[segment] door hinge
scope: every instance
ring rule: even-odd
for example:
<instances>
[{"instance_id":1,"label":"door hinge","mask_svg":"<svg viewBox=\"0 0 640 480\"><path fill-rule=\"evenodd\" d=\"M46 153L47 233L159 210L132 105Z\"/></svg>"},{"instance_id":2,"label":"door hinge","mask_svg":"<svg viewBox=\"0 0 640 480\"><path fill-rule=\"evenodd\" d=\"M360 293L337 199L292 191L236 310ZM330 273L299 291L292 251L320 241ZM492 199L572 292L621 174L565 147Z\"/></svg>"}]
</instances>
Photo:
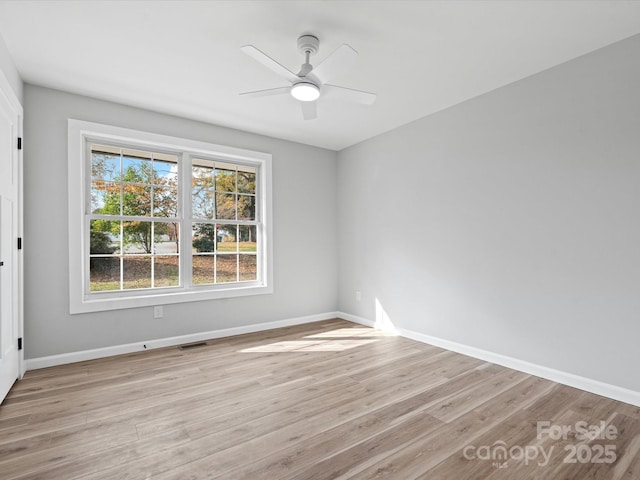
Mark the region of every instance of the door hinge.
<instances>
[{"instance_id":1,"label":"door hinge","mask_svg":"<svg viewBox=\"0 0 640 480\"><path fill-rule=\"evenodd\" d=\"M22 248L22 239L23 238L19 237L17 239L17 246L18 250L21 250Z\"/></svg>"},{"instance_id":2,"label":"door hinge","mask_svg":"<svg viewBox=\"0 0 640 480\"><path fill-rule=\"evenodd\" d=\"M18 340L18 350L22 350L23 346L23 341L22 337L19 337Z\"/></svg>"},{"instance_id":3,"label":"door hinge","mask_svg":"<svg viewBox=\"0 0 640 480\"><path fill-rule=\"evenodd\" d=\"M17 148L18 150L22 150L22 139L23 138L19 137L17 139Z\"/></svg>"}]
</instances>

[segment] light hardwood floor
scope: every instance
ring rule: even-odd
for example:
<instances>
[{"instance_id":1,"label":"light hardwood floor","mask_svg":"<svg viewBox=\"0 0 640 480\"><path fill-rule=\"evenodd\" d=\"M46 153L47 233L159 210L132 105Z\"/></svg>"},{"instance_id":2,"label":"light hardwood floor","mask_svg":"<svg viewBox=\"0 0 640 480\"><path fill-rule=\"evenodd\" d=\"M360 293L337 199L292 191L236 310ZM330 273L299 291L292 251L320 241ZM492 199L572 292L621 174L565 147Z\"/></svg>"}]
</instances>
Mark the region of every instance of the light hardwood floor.
<instances>
[{"instance_id":1,"label":"light hardwood floor","mask_svg":"<svg viewBox=\"0 0 640 480\"><path fill-rule=\"evenodd\" d=\"M206 342L205 346L182 350L174 347L32 371L16 384L0 408L0 479L219 479L411 479L640 479L640 409L492 364L340 320L333 320ZM574 427L580 420L592 425L602 421L616 429L615 439L580 439ZM565 439L555 440L544 432L538 435L538 422L547 421L551 426L572 428ZM506 462L496 456L499 445L508 448ZM615 463L596 463L610 457L612 449L605 445L614 445ZM536 459L519 458L523 451L532 457ZM551 459L543 465L543 452Z\"/></svg>"}]
</instances>

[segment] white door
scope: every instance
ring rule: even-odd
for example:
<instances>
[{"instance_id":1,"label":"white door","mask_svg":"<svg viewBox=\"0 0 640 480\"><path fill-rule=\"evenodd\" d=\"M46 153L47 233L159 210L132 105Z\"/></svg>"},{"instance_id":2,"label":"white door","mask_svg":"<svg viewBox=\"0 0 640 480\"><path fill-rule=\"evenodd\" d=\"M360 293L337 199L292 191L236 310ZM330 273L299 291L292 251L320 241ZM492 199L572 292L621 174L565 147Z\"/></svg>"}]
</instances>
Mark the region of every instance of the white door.
<instances>
[{"instance_id":1,"label":"white door","mask_svg":"<svg viewBox=\"0 0 640 480\"><path fill-rule=\"evenodd\" d=\"M19 132L19 114L5 90L0 85L0 264L0 401L2 401L13 384L20 375L20 355L18 347L20 309L19 304L19 275L20 267L17 241L19 229L19 172L17 139Z\"/></svg>"}]
</instances>

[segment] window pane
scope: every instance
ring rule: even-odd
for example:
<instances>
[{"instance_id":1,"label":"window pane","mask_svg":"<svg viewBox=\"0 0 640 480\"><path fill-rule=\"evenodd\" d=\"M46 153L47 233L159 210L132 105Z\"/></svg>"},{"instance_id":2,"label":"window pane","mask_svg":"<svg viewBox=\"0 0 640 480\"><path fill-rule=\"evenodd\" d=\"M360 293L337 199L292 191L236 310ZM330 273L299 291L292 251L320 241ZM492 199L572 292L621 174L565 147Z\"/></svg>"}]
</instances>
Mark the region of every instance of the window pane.
<instances>
[{"instance_id":1,"label":"window pane","mask_svg":"<svg viewBox=\"0 0 640 480\"><path fill-rule=\"evenodd\" d=\"M235 195L226 193L216 193L216 219L229 219L236 220L235 209Z\"/></svg>"},{"instance_id":2,"label":"window pane","mask_svg":"<svg viewBox=\"0 0 640 480\"><path fill-rule=\"evenodd\" d=\"M194 188L192 196L192 213L194 218L210 219L214 219L214 203L215 195L213 190L207 190L199 188Z\"/></svg>"},{"instance_id":3,"label":"window pane","mask_svg":"<svg viewBox=\"0 0 640 480\"><path fill-rule=\"evenodd\" d=\"M174 159L169 161L154 159L153 164L154 182L155 184L166 185L172 182L177 182L178 172L177 157L173 156L169 156Z\"/></svg>"},{"instance_id":4,"label":"window pane","mask_svg":"<svg viewBox=\"0 0 640 480\"><path fill-rule=\"evenodd\" d=\"M252 169L252 171L245 171L239 170L238 173L237 184L238 182L238 192L248 194L255 194L255 186L256 178L255 169ZM240 167L243 168L248 168L246 167Z\"/></svg>"},{"instance_id":5,"label":"window pane","mask_svg":"<svg viewBox=\"0 0 640 480\"><path fill-rule=\"evenodd\" d=\"M90 259L90 291L92 292L116 290L120 290L120 259L117 257L95 257Z\"/></svg>"},{"instance_id":6,"label":"window pane","mask_svg":"<svg viewBox=\"0 0 640 480\"><path fill-rule=\"evenodd\" d=\"M177 254L179 251L179 224L175 223L154 222L154 235L153 242L154 240L153 252L156 254Z\"/></svg>"},{"instance_id":7,"label":"window pane","mask_svg":"<svg viewBox=\"0 0 640 480\"><path fill-rule=\"evenodd\" d=\"M238 255L216 255L216 283L222 283L237 282L237 269Z\"/></svg>"},{"instance_id":8,"label":"window pane","mask_svg":"<svg viewBox=\"0 0 640 480\"><path fill-rule=\"evenodd\" d=\"M221 168L218 166L216 166L215 173L215 178L216 184L215 189L219 192L236 192L236 174L235 169L232 169L230 165L229 168Z\"/></svg>"},{"instance_id":9,"label":"window pane","mask_svg":"<svg viewBox=\"0 0 640 480\"><path fill-rule=\"evenodd\" d=\"M126 222L123 222L123 249L125 253L151 253L152 245L152 222L147 222L130 221Z\"/></svg>"},{"instance_id":10,"label":"window pane","mask_svg":"<svg viewBox=\"0 0 640 480\"><path fill-rule=\"evenodd\" d=\"M214 188L214 172L213 167L201 166L192 166L192 185L194 189L198 187L203 188Z\"/></svg>"},{"instance_id":11,"label":"window pane","mask_svg":"<svg viewBox=\"0 0 640 480\"><path fill-rule=\"evenodd\" d=\"M214 283L215 257L212 255L194 255L192 258L192 284L210 284Z\"/></svg>"},{"instance_id":12,"label":"window pane","mask_svg":"<svg viewBox=\"0 0 640 480\"><path fill-rule=\"evenodd\" d=\"M238 252L237 235L237 225L217 225L217 252Z\"/></svg>"},{"instance_id":13,"label":"window pane","mask_svg":"<svg viewBox=\"0 0 640 480\"><path fill-rule=\"evenodd\" d=\"M149 184L152 182L152 167L150 157L149 159L131 156L123 156L123 161L122 166L123 170L122 175L122 181ZM140 152L141 156L145 154L144 152Z\"/></svg>"},{"instance_id":14,"label":"window pane","mask_svg":"<svg viewBox=\"0 0 640 480\"><path fill-rule=\"evenodd\" d=\"M257 279L257 255L239 255L239 265L240 281L253 281Z\"/></svg>"},{"instance_id":15,"label":"window pane","mask_svg":"<svg viewBox=\"0 0 640 480\"><path fill-rule=\"evenodd\" d=\"M123 257L123 289L151 288L151 256L136 256L134 257Z\"/></svg>"},{"instance_id":16,"label":"window pane","mask_svg":"<svg viewBox=\"0 0 640 480\"><path fill-rule=\"evenodd\" d=\"M157 287L179 286L179 257L177 256L158 256L154 258L154 286Z\"/></svg>"},{"instance_id":17,"label":"window pane","mask_svg":"<svg viewBox=\"0 0 640 480\"><path fill-rule=\"evenodd\" d=\"M197 223L199 224L193 224L192 237L192 249L196 252L214 252L216 235L216 228L215 224Z\"/></svg>"},{"instance_id":18,"label":"window pane","mask_svg":"<svg viewBox=\"0 0 640 480\"><path fill-rule=\"evenodd\" d=\"M92 220L90 224L90 254L113 254L118 251L120 247L119 242L120 222L115 222L104 220Z\"/></svg>"},{"instance_id":19,"label":"window pane","mask_svg":"<svg viewBox=\"0 0 640 480\"><path fill-rule=\"evenodd\" d=\"M177 188L154 187L153 191L154 195L153 201L154 203L154 216L163 217L177 217L178 195Z\"/></svg>"},{"instance_id":20,"label":"window pane","mask_svg":"<svg viewBox=\"0 0 640 480\"><path fill-rule=\"evenodd\" d=\"M256 252L256 226L241 225L239 228L239 252Z\"/></svg>"},{"instance_id":21,"label":"window pane","mask_svg":"<svg viewBox=\"0 0 640 480\"><path fill-rule=\"evenodd\" d=\"M239 195L238 198L238 219L245 220L255 220L255 196Z\"/></svg>"},{"instance_id":22,"label":"window pane","mask_svg":"<svg viewBox=\"0 0 640 480\"><path fill-rule=\"evenodd\" d=\"M91 213L97 214L114 215L120 215L120 184L111 182L99 181L94 181L91 185Z\"/></svg>"},{"instance_id":23,"label":"window pane","mask_svg":"<svg viewBox=\"0 0 640 480\"><path fill-rule=\"evenodd\" d=\"M151 185L131 184L123 184L123 215L134 216L151 216Z\"/></svg>"},{"instance_id":24,"label":"window pane","mask_svg":"<svg viewBox=\"0 0 640 480\"><path fill-rule=\"evenodd\" d=\"M92 145L91 164L92 180L100 179L105 180L114 180L120 176L120 157L119 153L112 152L114 153L105 152L104 150L120 150L107 147L102 147L98 145Z\"/></svg>"}]
</instances>

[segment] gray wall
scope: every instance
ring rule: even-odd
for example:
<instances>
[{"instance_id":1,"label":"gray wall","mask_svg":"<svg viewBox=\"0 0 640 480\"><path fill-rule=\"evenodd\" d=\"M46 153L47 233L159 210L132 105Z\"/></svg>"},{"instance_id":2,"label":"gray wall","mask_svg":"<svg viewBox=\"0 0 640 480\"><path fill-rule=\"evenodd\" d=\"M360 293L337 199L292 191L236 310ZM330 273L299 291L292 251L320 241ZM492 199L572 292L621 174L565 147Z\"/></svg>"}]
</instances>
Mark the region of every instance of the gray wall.
<instances>
[{"instance_id":1,"label":"gray wall","mask_svg":"<svg viewBox=\"0 0 640 480\"><path fill-rule=\"evenodd\" d=\"M338 154L339 242L339 310L373 320L376 315L376 299L396 326L639 391L640 333L640 36L636 36L415 122L342 151ZM355 301L356 289L362 290L362 301Z\"/></svg>"},{"instance_id":2,"label":"gray wall","mask_svg":"<svg viewBox=\"0 0 640 480\"><path fill-rule=\"evenodd\" d=\"M0 69L9 83L21 104L23 104L23 82L7 48L3 38L0 35Z\"/></svg>"},{"instance_id":3,"label":"gray wall","mask_svg":"<svg viewBox=\"0 0 640 480\"><path fill-rule=\"evenodd\" d=\"M25 358L35 358L49 355L292 318L335 311L337 303L336 202L336 152L219 127L30 85L25 85L25 148L24 152L25 224ZM69 315L68 297L67 198L67 118L97 122L270 153L273 157L274 273L274 294L165 306L163 319L152 319L152 307L89 314Z\"/></svg>"}]
</instances>

